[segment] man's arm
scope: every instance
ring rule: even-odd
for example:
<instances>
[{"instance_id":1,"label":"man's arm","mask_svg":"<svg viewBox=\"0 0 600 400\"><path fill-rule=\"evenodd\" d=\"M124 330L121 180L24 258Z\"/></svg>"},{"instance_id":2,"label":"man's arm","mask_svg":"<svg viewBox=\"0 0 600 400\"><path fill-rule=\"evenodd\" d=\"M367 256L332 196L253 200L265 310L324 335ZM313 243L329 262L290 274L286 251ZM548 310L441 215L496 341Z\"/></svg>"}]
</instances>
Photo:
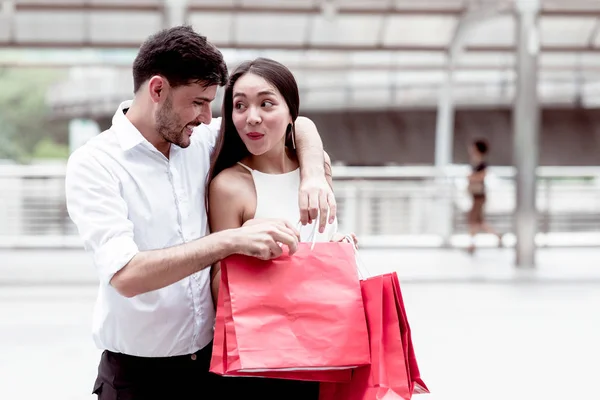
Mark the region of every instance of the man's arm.
<instances>
[{"instance_id":1,"label":"man's arm","mask_svg":"<svg viewBox=\"0 0 600 400\"><path fill-rule=\"evenodd\" d=\"M299 197L300 212L302 225L308 223L316 219L320 214L320 223L319 221L320 232L324 231L325 226L328 222L332 223L335 218L337 209L336 201L331 186L328 182L325 171L325 158L322 141L315 125L311 120L305 117L298 117L295 123L296 129L296 145L301 174L301 183ZM327 216L329 210L329 221L327 221Z\"/></svg>"},{"instance_id":2,"label":"man's arm","mask_svg":"<svg viewBox=\"0 0 600 400\"><path fill-rule=\"evenodd\" d=\"M66 189L67 207L71 218L78 228L86 249L92 253L101 282L112 285L122 296L131 297L170 285L234 253L246 254L267 259L272 258L270 248L277 242L288 243L287 237L282 233L286 230L274 222L224 231L184 244L170 248L147 251L140 251L133 239L133 224L128 218L127 204L120 194L119 185L103 165L88 154L75 152L69 161L66 176Z\"/></svg>"},{"instance_id":3,"label":"man's arm","mask_svg":"<svg viewBox=\"0 0 600 400\"><path fill-rule=\"evenodd\" d=\"M214 263L238 251L235 245L235 241L226 231L219 234L213 234L188 243L164 249L138 252L127 264L112 277L110 283L122 296L131 297L168 286L192 274L210 266Z\"/></svg>"},{"instance_id":4,"label":"man's arm","mask_svg":"<svg viewBox=\"0 0 600 400\"><path fill-rule=\"evenodd\" d=\"M285 221L271 220L260 224L217 232L188 243L164 249L140 252L122 269L116 273L110 282L120 294L130 297L168 286L233 254L242 254L266 260L278 257L282 253L274 253L273 248L280 249L279 242L295 249L297 245L297 239L294 235L293 230Z\"/></svg>"},{"instance_id":5,"label":"man's arm","mask_svg":"<svg viewBox=\"0 0 600 400\"><path fill-rule=\"evenodd\" d=\"M333 183L332 170L331 161L330 157L327 152L324 151L324 165L325 177L332 191L333 191Z\"/></svg>"}]
</instances>

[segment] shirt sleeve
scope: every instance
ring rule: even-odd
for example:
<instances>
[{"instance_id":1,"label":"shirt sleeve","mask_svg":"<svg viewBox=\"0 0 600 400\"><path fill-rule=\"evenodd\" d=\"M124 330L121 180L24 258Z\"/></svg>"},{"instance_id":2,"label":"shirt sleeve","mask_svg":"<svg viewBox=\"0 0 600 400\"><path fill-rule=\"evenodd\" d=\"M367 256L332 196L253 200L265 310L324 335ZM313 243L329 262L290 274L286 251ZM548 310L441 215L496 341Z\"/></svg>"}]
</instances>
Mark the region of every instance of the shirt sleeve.
<instances>
[{"instance_id":1,"label":"shirt sleeve","mask_svg":"<svg viewBox=\"0 0 600 400\"><path fill-rule=\"evenodd\" d=\"M213 118L210 124L203 124L195 128L193 138L197 141L206 145L212 154L212 152L215 146L220 131L221 121L221 117Z\"/></svg>"},{"instance_id":2,"label":"shirt sleeve","mask_svg":"<svg viewBox=\"0 0 600 400\"><path fill-rule=\"evenodd\" d=\"M69 215L76 226L83 241L85 249L93 255L93 259L101 282L108 284L116 272L123 268L139 251L138 247L134 241L133 224L128 218L128 207L119 190L119 183L103 165L84 148L80 148L71 155L67 165L65 182L66 202Z\"/></svg>"}]
</instances>

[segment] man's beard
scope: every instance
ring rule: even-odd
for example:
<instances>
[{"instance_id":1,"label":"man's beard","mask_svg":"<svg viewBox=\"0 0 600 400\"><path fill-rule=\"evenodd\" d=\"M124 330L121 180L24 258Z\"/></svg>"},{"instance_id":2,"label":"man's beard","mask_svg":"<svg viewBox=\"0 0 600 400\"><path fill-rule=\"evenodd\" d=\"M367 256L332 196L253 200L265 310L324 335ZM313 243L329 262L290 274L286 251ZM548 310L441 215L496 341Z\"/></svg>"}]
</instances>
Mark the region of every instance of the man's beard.
<instances>
[{"instance_id":1,"label":"man's beard","mask_svg":"<svg viewBox=\"0 0 600 400\"><path fill-rule=\"evenodd\" d=\"M159 135L168 142L183 148L188 147L190 142L185 140L184 133L183 131L185 126L183 126L180 119L173 111L172 101L169 95L164 104L156 113L156 128Z\"/></svg>"}]
</instances>

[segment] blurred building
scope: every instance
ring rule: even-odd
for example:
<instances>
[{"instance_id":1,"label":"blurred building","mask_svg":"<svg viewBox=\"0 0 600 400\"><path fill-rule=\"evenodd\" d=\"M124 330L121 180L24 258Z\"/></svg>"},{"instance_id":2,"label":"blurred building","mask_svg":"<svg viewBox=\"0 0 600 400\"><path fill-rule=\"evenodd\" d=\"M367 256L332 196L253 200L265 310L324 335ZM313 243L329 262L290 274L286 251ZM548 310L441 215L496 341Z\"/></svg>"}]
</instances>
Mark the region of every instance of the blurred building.
<instances>
[{"instance_id":1,"label":"blurred building","mask_svg":"<svg viewBox=\"0 0 600 400\"><path fill-rule=\"evenodd\" d=\"M301 90L301 112L316 121L329 153L339 167L336 172L342 224L377 243L441 245L450 233L459 243L465 231L464 213L469 204L464 190L466 169L451 167L467 163L466 144L475 137L486 137L491 144L492 184L493 200L489 206L492 219L506 232L514 232L515 194L524 180L517 173L535 174L535 166L511 168L529 156L543 168L538 170L537 188L537 230L547 235L542 243L552 243L551 234L594 233L600 225L600 174L597 168L600 157L600 3L587 1L531 0L498 1L430 0L244 0L238 1L212 0L88 0L50 1L17 0L0 3L0 45L3 65L69 67L69 77L52 88L47 97L55 119L92 119L102 129L107 128L118 103L132 97L131 63L142 40L163 27L187 22L221 48L231 69L241 61L261 56L280 60L294 72ZM596 237L578 236L577 243L593 243ZM60 182L61 172L59 167L51 179ZM440 167L448 179L440 186ZM214 104L214 114L219 115L220 98ZM526 146L519 146L519 138L531 139Z\"/></svg>"}]
</instances>

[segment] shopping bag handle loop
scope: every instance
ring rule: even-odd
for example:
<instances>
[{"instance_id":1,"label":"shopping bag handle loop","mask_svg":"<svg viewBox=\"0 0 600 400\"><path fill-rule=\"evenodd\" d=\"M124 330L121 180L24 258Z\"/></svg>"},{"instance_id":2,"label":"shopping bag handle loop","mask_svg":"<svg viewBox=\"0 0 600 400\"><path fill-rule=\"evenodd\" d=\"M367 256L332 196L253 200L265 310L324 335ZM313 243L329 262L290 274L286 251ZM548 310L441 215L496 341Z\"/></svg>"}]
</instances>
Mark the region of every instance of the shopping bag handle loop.
<instances>
[{"instance_id":1,"label":"shopping bag handle loop","mask_svg":"<svg viewBox=\"0 0 600 400\"><path fill-rule=\"evenodd\" d=\"M310 249L313 250L319 233L318 231L318 227L319 225L317 220L316 220L312 222L313 226L313 229L309 238L311 241L311 245ZM327 212L326 219L328 222L330 213L330 209L328 207ZM298 221L297 225L297 229L300 230L301 225L302 227L301 221Z\"/></svg>"},{"instance_id":2,"label":"shopping bag handle loop","mask_svg":"<svg viewBox=\"0 0 600 400\"><path fill-rule=\"evenodd\" d=\"M345 239L351 244L354 251L356 264L357 264L357 271L360 279L363 280L371 277L370 271L366 266L361 257L353 238L349 235L345 235ZM316 220L313 223L313 229L309 238L311 241L311 245L310 249L313 250L319 233L318 230L318 224ZM299 231L302 225L300 220L297 224L297 228ZM329 219L329 215L330 211L328 207L327 214L327 220Z\"/></svg>"},{"instance_id":3,"label":"shopping bag handle loop","mask_svg":"<svg viewBox=\"0 0 600 400\"><path fill-rule=\"evenodd\" d=\"M365 263L363 261L358 250L358 248L353 239L351 235L346 235L345 238L352 246L354 251L358 274L360 279L363 280L371 277L371 274Z\"/></svg>"}]
</instances>

